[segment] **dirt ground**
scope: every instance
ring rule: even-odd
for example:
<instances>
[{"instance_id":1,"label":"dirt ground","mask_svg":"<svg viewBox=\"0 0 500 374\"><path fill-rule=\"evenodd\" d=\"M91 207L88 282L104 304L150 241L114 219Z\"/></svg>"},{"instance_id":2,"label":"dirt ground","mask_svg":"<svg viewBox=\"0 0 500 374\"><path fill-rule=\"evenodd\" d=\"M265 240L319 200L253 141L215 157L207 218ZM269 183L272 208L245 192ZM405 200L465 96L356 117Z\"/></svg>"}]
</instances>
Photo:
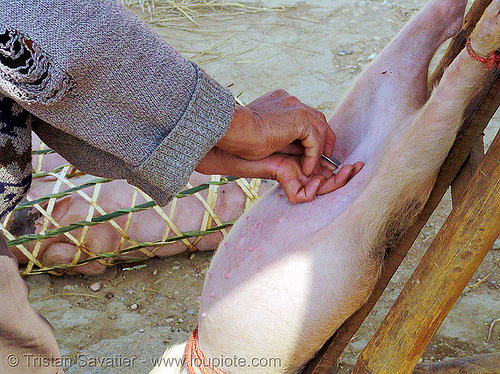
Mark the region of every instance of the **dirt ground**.
<instances>
[{"instance_id":1,"label":"dirt ground","mask_svg":"<svg viewBox=\"0 0 500 374\"><path fill-rule=\"evenodd\" d=\"M248 14L223 14L197 18L197 23L178 21L157 29L165 39L189 58L197 62L223 85L231 86L231 91L246 103L270 90L282 87L310 105L329 113L367 62L374 58L425 0L375 0L371 1L325 0L298 2L291 0L271 0L262 5L269 7L284 7ZM205 252L151 260L137 268L114 267L101 276L56 277L45 275L28 277L33 305L54 325L68 374L112 373L147 373L152 367L152 359L160 356L168 345L186 339L196 324L198 307L197 298L201 293L204 276L212 254ZM489 254L422 357L424 362L498 351L500 346L500 322L490 330L493 320L500 318L500 250L493 249ZM354 338L341 359L341 372L347 373L395 299L450 210L450 199L448 195L426 227L374 310ZM486 142L490 143L500 121L496 118L486 133ZM91 291L92 284L101 290Z\"/></svg>"}]
</instances>

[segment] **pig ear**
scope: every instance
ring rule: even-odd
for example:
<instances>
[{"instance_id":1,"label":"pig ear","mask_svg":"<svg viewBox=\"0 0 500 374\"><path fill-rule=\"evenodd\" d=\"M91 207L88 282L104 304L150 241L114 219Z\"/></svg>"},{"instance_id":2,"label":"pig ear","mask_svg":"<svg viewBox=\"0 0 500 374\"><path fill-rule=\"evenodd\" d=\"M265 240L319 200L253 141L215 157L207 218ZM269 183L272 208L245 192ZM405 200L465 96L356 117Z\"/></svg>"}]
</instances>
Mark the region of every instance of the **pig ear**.
<instances>
[{"instance_id":1,"label":"pig ear","mask_svg":"<svg viewBox=\"0 0 500 374\"><path fill-rule=\"evenodd\" d=\"M68 212L71 202L72 197L73 196L70 195L57 199L54 207L52 211L51 216L57 221L61 220L62 217ZM46 210L48 206L50 200L38 204L42 207L42 208Z\"/></svg>"}]
</instances>

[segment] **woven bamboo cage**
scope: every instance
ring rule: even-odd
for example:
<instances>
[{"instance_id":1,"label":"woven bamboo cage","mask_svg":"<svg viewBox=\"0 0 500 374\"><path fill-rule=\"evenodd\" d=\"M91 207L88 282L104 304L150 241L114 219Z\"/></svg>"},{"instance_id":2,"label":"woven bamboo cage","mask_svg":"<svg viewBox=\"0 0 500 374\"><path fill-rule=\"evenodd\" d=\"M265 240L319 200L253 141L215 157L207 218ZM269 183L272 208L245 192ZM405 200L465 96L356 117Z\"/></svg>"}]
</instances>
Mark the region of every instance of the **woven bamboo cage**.
<instances>
[{"instance_id":1,"label":"woven bamboo cage","mask_svg":"<svg viewBox=\"0 0 500 374\"><path fill-rule=\"evenodd\" d=\"M175 253L196 250L205 235L220 233L218 241L227 235L227 231L238 215L259 197L260 180L217 176L210 176L206 182L195 186L188 184L185 190L177 194L168 206L161 208L144 192L128 184L131 194L128 206L123 206L113 211L107 211L99 201L100 194L113 180L86 175L67 163L59 165L51 170L42 171L43 159L53 152L41 143L40 149L32 152L35 158L32 189L25 200L0 222L0 229L5 237L10 250L24 263L20 271L22 275L48 273L57 275L78 272L78 268L93 263L99 264L101 269L123 262L131 263L141 261L156 256L158 248L165 248L171 245L176 245ZM133 236L131 229L135 215L145 211L149 211L148 220L157 222L161 219L162 229L161 238L145 241ZM245 203L238 208L240 212L233 212L232 220L223 220L216 212L217 201L228 196L219 193L221 189L229 187L241 195ZM62 263L54 263L54 259L48 262L43 260L43 250L45 242L59 238L60 242L74 246L75 250L71 259L66 258ZM184 203L184 199L191 199L190 211L183 215L184 219L197 214L202 222L197 230L182 231L175 219ZM90 228L98 225L106 225L107 234L112 229L115 240L111 244L103 238L106 249L113 245L113 250L104 250L95 244L100 238ZM62 220L55 212L60 202L72 196L78 198L78 211L71 211L74 207L70 205ZM26 233L19 235L19 221L33 220L35 212L38 217L34 226ZM120 194L113 196L113 203L121 199ZM45 191L44 195L34 194L32 190ZM67 216L77 217L68 222ZM193 208L193 199L198 204ZM149 228L147 221L143 227ZM140 222L142 218L134 220Z\"/></svg>"}]
</instances>

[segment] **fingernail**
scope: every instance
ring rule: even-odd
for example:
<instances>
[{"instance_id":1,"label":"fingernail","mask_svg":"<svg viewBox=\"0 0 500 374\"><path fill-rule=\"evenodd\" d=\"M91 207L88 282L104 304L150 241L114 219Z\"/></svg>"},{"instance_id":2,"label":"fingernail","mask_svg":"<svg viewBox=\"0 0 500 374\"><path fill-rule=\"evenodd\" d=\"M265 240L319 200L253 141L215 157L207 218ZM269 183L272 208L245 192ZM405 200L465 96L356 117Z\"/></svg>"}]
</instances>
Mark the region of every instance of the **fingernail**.
<instances>
[{"instance_id":1,"label":"fingernail","mask_svg":"<svg viewBox=\"0 0 500 374\"><path fill-rule=\"evenodd\" d=\"M336 170L337 168L337 167L327 162L325 162L324 165L326 169L332 172Z\"/></svg>"}]
</instances>

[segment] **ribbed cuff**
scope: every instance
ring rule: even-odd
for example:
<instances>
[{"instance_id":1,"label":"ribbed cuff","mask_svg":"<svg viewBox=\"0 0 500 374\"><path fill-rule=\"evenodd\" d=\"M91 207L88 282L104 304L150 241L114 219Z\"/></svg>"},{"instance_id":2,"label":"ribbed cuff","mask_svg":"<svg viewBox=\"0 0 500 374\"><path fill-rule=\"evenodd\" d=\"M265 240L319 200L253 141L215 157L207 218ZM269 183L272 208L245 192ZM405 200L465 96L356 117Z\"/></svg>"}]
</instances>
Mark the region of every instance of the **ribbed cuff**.
<instances>
[{"instance_id":1,"label":"ribbed cuff","mask_svg":"<svg viewBox=\"0 0 500 374\"><path fill-rule=\"evenodd\" d=\"M153 198L160 205L166 205L173 196L184 188L195 168L205 155L226 133L234 115L235 105L235 99L228 89L222 87L214 80L196 66L198 76L197 83L191 100L184 114L175 127L163 140L157 149L140 165L132 169L132 177L128 178L129 182L140 188Z\"/></svg>"}]
</instances>

